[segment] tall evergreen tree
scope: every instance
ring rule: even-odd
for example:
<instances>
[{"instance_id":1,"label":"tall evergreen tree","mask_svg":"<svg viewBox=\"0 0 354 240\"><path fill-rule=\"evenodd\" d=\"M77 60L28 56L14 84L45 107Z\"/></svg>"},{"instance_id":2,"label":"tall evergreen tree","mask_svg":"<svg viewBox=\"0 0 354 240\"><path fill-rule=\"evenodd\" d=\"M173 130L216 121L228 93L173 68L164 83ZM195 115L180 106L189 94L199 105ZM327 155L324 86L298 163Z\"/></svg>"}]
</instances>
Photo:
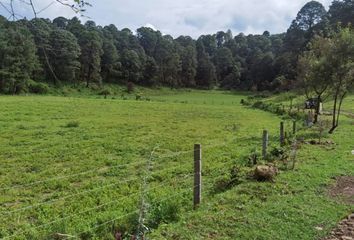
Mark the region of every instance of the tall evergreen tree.
<instances>
[{"instance_id":1,"label":"tall evergreen tree","mask_svg":"<svg viewBox=\"0 0 354 240\"><path fill-rule=\"evenodd\" d=\"M27 82L32 79L34 73L39 67L35 44L32 36L27 27L21 23L8 23L7 28L0 27L0 66L0 91L12 94L17 94L26 89Z\"/></svg>"},{"instance_id":2,"label":"tall evergreen tree","mask_svg":"<svg viewBox=\"0 0 354 240\"><path fill-rule=\"evenodd\" d=\"M54 72L59 79L66 82L76 83L79 79L80 62L79 61L80 51L80 47L76 38L73 34L68 31L58 28L56 28L51 32L50 37L50 42L51 50L49 54L50 63Z\"/></svg>"}]
</instances>

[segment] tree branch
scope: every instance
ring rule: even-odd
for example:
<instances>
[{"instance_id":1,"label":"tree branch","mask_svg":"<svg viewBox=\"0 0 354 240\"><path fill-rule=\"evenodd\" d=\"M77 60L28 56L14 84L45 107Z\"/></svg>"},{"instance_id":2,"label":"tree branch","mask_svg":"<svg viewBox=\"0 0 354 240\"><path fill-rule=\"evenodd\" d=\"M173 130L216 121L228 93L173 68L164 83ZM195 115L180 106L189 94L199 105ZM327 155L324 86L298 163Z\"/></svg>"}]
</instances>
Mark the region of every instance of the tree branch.
<instances>
[{"instance_id":1,"label":"tree branch","mask_svg":"<svg viewBox=\"0 0 354 240\"><path fill-rule=\"evenodd\" d=\"M20 2L26 5L30 6L35 18L37 18L38 14L42 13L43 12L53 5L53 4L58 3L67 7L71 9L76 13L80 13L85 11L85 7L87 6L91 6L92 5L88 2L84 0L54 0L46 6L40 10L37 10L36 8L33 0L27 0L29 1L23 0L17 0ZM12 19L14 21L16 20L16 16L21 16L17 14L16 15L16 10L14 6L14 0L10 0L9 7L6 6L3 1L0 0L0 6L4 8L10 15L8 19Z\"/></svg>"}]
</instances>

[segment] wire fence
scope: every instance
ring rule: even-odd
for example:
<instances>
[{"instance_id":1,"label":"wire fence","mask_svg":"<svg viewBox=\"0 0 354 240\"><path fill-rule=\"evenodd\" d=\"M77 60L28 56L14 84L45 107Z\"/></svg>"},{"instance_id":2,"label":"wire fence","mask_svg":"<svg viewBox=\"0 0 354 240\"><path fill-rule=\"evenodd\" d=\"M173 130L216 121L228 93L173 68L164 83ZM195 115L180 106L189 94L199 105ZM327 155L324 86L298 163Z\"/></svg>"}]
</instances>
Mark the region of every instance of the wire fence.
<instances>
[{"instance_id":1,"label":"wire fence","mask_svg":"<svg viewBox=\"0 0 354 240\"><path fill-rule=\"evenodd\" d=\"M110 166L100 167L76 173L56 176L23 184L11 185L0 188L0 192L5 192L15 190L19 191L24 190L31 190L37 186L42 186L47 183L55 181L79 177L80 179L88 175L93 174L97 175L115 169L127 171L126 167L139 168L147 167L145 172L136 175L124 180L117 181L97 187L58 197L59 194L56 191L50 195L40 199L38 202L23 206L10 207L7 209L0 211L1 218L5 221L18 215L19 216L26 216L26 211L38 209L44 206L48 207L46 211L55 210L55 203L78 203L86 196L90 197L94 193L100 196L100 192L110 189L115 190L125 184L137 184L142 183L140 190L124 193L125 196L118 197L108 191L108 199L113 197L113 200L104 202L81 211L76 212L56 218L46 222L27 225L23 227L9 230L4 236L0 236L0 239L13 239L22 234L45 233L49 233L52 225L66 222L78 217L93 213L94 215L98 210L106 211L118 204L122 203L126 200L136 198L136 202L140 202L135 210L125 213L124 209L120 215L115 218L93 225L87 230L77 233L63 234L68 238L79 238L84 233L94 231L96 228L116 222L129 216L135 214L140 215L140 219L144 219L150 210L143 211L144 203L152 192L164 190L178 186L183 188L180 192L175 189L171 189L172 194L162 198L159 195L155 201L162 202L169 200L193 191L197 186L189 187L194 177L192 155L195 150L181 151L158 155L158 150L151 152L149 159ZM206 150L224 146L235 141L233 140L226 140L204 146L202 150ZM166 161L160 161L177 157L186 157L191 158L190 164L182 161L171 163L166 168ZM157 184L153 178L157 175L161 174L165 175L169 173L174 176L170 179L166 179ZM144 226L144 221L140 220L140 225ZM192 192L188 198L192 198ZM76 190L69 188L70 191ZM150 172L149 175L146 171Z\"/></svg>"}]
</instances>

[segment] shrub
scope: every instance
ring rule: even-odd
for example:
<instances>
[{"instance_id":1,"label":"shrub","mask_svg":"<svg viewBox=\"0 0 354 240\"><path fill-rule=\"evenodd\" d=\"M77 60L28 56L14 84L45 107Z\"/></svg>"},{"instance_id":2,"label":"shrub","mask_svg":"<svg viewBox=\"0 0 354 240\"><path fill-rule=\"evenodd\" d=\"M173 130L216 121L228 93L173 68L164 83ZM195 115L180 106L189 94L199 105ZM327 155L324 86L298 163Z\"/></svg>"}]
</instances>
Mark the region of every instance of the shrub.
<instances>
[{"instance_id":1,"label":"shrub","mask_svg":"<svg viewBox=\"0 0 354 240\"><path fill-rule=\"evenodd\" d=\"M232 167L230 170L229 174L224 175L218 178L215 183L214 186L214 193L218 193L226 191L230 189L236 185L240 183L240 174L241 170L237 167Z\"/></svg>"},{"instance_id":2,"label":"shrub","mask_svg":"<svg viewBox=\"0 0 354 240\"><path fill-rule=\"evenodd\" d=\"M150 217L148 220L148 224L150 228L154 228L156 229L160 224L167 223L175 222L179 220L181 208L181 203L180 199L173 198L175 199L170 199L163 201L154 200L151 204L149 209L150 213Z\"/></svg>"},{"instance_id":3,"label":"shrub","mask_svg":"<svg viewBox=\"0 0 354 240\"><path fill-rule=\"evenodd\" d=\"M107 97L107 95L111 95L112 94L111 89L107 88L102 89L99 93L99 95L101 95L105 96L106 99Z\"/></svg>"},{"instance_id":4,"label":"shrub","mask_svg":"<svg viewBox=\"0 0 354 240\"><path fill-rule=\"evenodd\" d=\"M259 101L255 102L252 106L252 107L262 109L263 107L263 102L262 101Z\"/></svg>"},{"instance_id":5,"label":"shrub","mask_svg":"<svg viewBox=\"0 0 354 240\"><path fill-rule=\"evenodd\" d=\"M136 94L136 100L142 100L142 96L140 94Z\"/></svg>"},{"instance_id":6,"label":"shrub","mask_svg":"<svg viewBox=\"0 0 354 240\"><path fill-rule=\"evenodd\" d=\"M247 157L248 163L251 166L253 166L257 164L258 163L258 159L259 161L262 157L260 152L255 149L254 149L251 154Z\"/></svg>"},{"instance_id":7,"label":"shrub","mask_svg":"<svg viewBox=\"0 0 354 240\"><path fill-rule=\"evenodd\" d=\"M283 155L284 155L286 151L285 150L284 148L280 147L273 147L271 151L270 150L270 154L274 157L279 158Z\"/></svg>"},{"instance_id":8,"label":"shrub","mask_svg":"<svg viewBox=\"0 0 354 240\"><path fill-rule=\"evenodd\" d=\"M29 92L37 94L45 94L49 92L49 88L47 84L39 82L36 82L31 80L31 81L28 82L28 88Z\"/></svg>"},{"instance_id":9,"label":"shrub","mask_svg":"<svg viewBox=\"0 0 354 240\"><path fill-rule=\"evenodd\" d=\"M68 122L65 126L67 128L75 128L79 127L79 122L77 121L70 121L72 122Z\"/></svg>"}]
</instances>

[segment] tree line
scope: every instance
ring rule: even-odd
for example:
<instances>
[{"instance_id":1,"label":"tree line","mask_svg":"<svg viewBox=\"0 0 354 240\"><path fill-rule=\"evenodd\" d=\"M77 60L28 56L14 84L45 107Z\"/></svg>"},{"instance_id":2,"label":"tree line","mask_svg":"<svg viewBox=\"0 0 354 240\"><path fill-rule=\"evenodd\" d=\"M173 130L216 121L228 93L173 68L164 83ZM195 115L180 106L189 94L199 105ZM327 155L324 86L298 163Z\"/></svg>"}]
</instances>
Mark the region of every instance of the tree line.
<instances>
[{"instance_id":1,"label":"tree line","mask_svg":"<svg viewBox=\"0 0 354 240\"><path fill-rule=\"evenodd\" d=\"M220 31L215 34L203 35L196 39L187 36L173 37L147 27L142 27L133 32L127 28L119 30L112 24L104 27L96 25L92 20L82 24L78 18L67 19L63 17L56 18L52 21L48 19L38 19L9 21L0 16L0 93L16 94L31 90L36 91L39 82L57 85L70 83L75 85L100 86L105 83L114 83L121 84L132 83L145 86L157 86L201 88L221 87L219 88L261 91L266 90L288 90L299 85L297 67L300 56L309 49L309 44L315 36L330 37L338 28L338 23L346 26L354 21L354 0L334 0L328 11L317 1L308 2L298 13L285 34L270 34L267 30L263 34L249 35L239 34L234 37L231 31Z\"/></svg>"}]
</instances>

